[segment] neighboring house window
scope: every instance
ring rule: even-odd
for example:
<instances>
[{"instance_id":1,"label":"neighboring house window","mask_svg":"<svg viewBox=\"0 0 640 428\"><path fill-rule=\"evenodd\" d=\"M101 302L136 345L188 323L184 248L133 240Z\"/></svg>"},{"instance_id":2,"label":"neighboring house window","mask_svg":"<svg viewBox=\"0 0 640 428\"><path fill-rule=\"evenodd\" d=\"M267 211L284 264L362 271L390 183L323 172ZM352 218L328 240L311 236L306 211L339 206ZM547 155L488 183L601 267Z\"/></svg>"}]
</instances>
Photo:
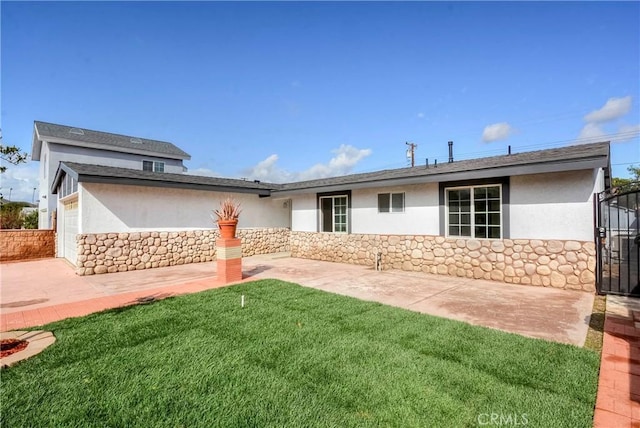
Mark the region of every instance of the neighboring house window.
<instances>
[{"instance_id":1,"label":"neighboring house window","mask_svg":"<svg viewBox=\"0 0 640 428\"><path fill-rule=\"evenodd\" d=\"M162 172L164 172L164 166L165 166L164 162L143 160L143 171Z\"/></svg>"},{"instance_id":2,"label":"neighboring house window","mask_svg":"<svg viewBox=\"0 0 640 428\"><path fill-rule=\"evenodd\" d=\"M445 189L447 214L447 236L498 239L502 238L502 220L501 216L502 192L501 185L491 185L489 186L475 186L452 188Z\"/></svg>"},{"instance_id":3,"label":"neighboring house window","mask_svg":"<svg viewBox=\"0 0 640 428\"><path fill-rule=\"evenodd\" d=\"M67 174L66 173L64 178L60 185L59 192L59 198L63 198L77 192L77 188L78 184L74 178Z\"/></svg>"},{"instance_id":4,"label":"neighboring house window","mask_svg":"<svg viewBox=\"0 0 640 428\"><path fill-rule=\"evenodd\" d=\"M323 232L337 232L346 233L348 230L348 195L320 196L319 200L320 212L320 230Z\"/></svg>"},{"instance_id":5,"label":"neighboring house window","mask_svg":"<svg viewBox=\"0 0 640 428\"><path fill-rule=\"evenodd\" d=\"M404 212L404 205L405 193L384 193L382 194L378 194L378 213L400 212Z\"/></svg>"}]
</instances>

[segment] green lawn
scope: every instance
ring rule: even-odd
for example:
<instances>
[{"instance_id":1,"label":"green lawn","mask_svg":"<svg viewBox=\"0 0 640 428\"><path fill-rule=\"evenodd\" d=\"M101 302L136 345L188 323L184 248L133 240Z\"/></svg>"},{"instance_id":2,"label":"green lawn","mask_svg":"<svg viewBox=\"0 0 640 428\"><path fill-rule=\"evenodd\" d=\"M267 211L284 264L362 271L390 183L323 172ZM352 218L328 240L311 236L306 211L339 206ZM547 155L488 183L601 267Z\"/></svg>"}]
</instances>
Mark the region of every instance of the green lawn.
<instances>
[{"instance_id":1,"label":"green lawn","mask_svg":"<svg viewBox=\"0 0 640 428\"><path fill-rule=\"evenodd\" d=\"M592 427L599 358L595 351L531 339L324 292L274 280L265 280L59 322L45 326L56 333L57 342L38 356L1 372L0 426L180 426L331 427L358 426L443 427L500 426ZM247 307L240 309L240 294L246 295Z\"/></svg>"}]
</instances>

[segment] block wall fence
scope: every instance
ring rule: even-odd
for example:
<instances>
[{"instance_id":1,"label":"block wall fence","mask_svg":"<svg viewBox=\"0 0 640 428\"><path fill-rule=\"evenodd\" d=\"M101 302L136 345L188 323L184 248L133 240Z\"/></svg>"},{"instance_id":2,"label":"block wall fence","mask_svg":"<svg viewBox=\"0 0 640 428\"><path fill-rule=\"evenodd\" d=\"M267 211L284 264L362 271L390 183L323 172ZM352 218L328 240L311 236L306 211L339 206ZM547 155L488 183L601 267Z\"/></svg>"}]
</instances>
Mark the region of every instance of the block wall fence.
<instances>
[{"instance_id":1,"label":"block wall fence","mask_svg":"<svg viewBox=\"0 0 640 428\"><path fill-rule=\"evenodd\" d=\"M11 261L28 260L51 257L55 257L55 234L54 230L42 229L23 229L19 230L0 230L0 262Z\"/></svg>"},{"instance_id":2,"label":"block wall fence","mask_svg":"<svg viewBox=\"0 0 640 428\"><path fill-rule=\"evenodd\" d=\"M392 269L541 286L595 292L596 251L594 242L551 240L516 239L493 240L452 239L439 236L411 235L342 234L307 232L293 232L286 228L265 228L261 229L238 229L238 236L241 240L243 257L254 255L290 251L292 257L371 266L379 260L383 270ZM216 260L216 241L219 235L217 229L195 231L111 233L78 235L78 259L76 272L80 275L87 275L128 271Z\"/></svg>"}]
</instances>

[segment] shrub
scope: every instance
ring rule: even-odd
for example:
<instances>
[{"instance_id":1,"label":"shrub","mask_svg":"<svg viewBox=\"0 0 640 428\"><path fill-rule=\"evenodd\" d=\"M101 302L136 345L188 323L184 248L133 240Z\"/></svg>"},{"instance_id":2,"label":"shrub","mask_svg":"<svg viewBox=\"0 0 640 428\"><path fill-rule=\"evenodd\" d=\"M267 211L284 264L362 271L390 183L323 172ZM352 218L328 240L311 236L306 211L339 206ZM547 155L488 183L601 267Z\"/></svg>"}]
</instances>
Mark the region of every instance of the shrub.
<instances>
[{"instance_id":1,"label":"shrub","mask_svg":"<svg viewBox=\"0 0 640 428\"><path fill-rule=\"evenodd\" d=\"M26 229L37 229L38 227L38 221L39 217L38 212L37 210L34 210L25 215L23 221L23 227Z\"/></svg>"},{"instance_id":2,"label":"shrub","mask_svg":"<svg viewBox=\"0 0 640 428\"><path fill-rule=\"evenodd\" d=\"M23 224L22 204L15 203L11 202L5 204L0 207L0 229L21 229Z\"/></svg>"}]
</instances>

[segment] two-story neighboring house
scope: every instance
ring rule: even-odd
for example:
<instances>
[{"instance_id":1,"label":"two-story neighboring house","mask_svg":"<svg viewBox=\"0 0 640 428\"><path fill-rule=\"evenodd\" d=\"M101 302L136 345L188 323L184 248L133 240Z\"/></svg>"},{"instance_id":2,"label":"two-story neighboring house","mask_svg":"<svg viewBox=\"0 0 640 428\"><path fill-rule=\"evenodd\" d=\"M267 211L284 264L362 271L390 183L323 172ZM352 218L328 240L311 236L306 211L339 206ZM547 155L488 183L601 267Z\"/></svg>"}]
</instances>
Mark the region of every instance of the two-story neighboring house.
<instances>
[{"instance_id":1,"label":"two-story neighboring house","mask_svg":"<svg viewBox=\"0 0 640 428\"><path fill-rule=\"evenodd\" d=\"M32 146L32 159L40 162L39 185L39 228L52 228L52 213L56 210L57 197L51 193L51 185L61 162L72 162L164 173L183 173L186 169L182 161L190 159L190 155L171 143L97 131L57 124L35 121Z\"/></svg>"}]
</instances>

